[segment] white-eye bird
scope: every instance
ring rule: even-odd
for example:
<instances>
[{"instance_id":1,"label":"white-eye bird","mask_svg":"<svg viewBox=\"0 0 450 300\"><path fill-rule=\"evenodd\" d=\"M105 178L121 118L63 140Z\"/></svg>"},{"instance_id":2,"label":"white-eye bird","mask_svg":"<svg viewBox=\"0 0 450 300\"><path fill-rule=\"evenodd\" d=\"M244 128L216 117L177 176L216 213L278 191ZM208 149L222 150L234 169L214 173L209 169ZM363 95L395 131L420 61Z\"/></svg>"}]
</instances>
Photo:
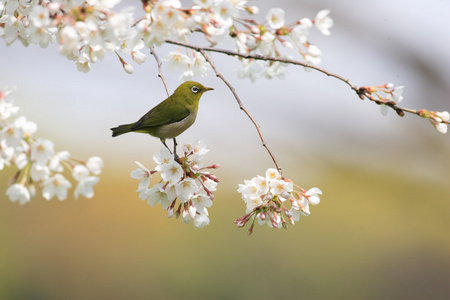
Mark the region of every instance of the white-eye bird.
<instances>
[{"instance_id":1,"label":"white-eye bird","mask_svg":"<svg viewBox=\"0 0 450 300\"><path fill-rule=\"evenodd\" d=\"M203 93L214 88L205 87L200 83L193 81L186 81L177 88L172 95L157 105L140 118L137 122L121 125L117 127L111 128L113 137L130 132L136 132L149 134L160 139L163 144L169 149L165 141L167 139L174 139L174 152L176 155L176 137L182 133L192 125L196 119L198 109L199 101Z\"/></svg>"}]
</instances>

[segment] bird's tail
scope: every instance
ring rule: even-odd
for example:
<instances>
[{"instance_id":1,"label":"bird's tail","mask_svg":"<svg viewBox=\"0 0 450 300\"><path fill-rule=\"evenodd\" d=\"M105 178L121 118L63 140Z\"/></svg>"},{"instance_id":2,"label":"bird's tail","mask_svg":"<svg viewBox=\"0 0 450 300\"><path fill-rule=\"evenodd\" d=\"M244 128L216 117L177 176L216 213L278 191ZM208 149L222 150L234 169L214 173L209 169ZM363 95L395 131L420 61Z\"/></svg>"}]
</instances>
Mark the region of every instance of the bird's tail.
<instances>
[{"instance_id":1,"label":"bird's tail","mask_svg":"<svg viewBox=\"0 0 450 300\"><path fill-rule=\"evenodd\" d=\"M131 128L132 124L127 124L123 125L119 125L118 127L111 128L112 132L112 137L115 137L131 131Z\"/></svg>"}]
</instances>

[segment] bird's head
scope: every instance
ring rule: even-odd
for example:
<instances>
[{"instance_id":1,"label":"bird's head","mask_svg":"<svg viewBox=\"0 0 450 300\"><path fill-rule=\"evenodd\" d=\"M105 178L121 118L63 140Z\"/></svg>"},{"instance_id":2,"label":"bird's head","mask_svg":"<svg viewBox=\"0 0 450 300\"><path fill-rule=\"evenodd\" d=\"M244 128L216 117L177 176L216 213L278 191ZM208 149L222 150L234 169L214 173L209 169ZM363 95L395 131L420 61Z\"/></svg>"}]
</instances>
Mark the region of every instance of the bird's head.
<instances>
[{"instance_id":1,"label":"bird's head","mask_svg":"<svg viewBox=\"0 0 450 300\"><path fill-rule=\"evenodd\" d=\"M178 97L182 97L187 101L194 104L198 103L202 94L207 91L212 90L214 89L212 88L203 86L203 85L197 82L193 81L186 81L177 88L174 93L173 96Z\"/></svg>"}]
</instances>

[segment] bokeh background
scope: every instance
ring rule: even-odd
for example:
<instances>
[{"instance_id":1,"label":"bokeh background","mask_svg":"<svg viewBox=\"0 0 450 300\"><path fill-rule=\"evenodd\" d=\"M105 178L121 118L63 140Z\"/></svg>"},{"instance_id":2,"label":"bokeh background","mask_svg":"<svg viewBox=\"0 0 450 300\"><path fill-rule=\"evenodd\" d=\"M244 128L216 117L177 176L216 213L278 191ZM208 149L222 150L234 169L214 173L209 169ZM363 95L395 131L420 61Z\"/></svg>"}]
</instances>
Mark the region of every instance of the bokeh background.
<instances>
[{"instance_id":1,"label":"bokeh background","mask_svg":"<svg viewBox=\"0 0 450 300\"><path fill-rule=\"evenodd\" d=\"M204 139L211 150L205 161L222 165L215 173L221 180L210 215L211 225L197 230L174 219L168 219L160 207L151 208L136 194L137 182L128 176L136 161L152 166L151 155L160 148L160 141L133 133L116 139L110 137L109 127L135 120L166 96L152 56L131 75L125 74L113 53L93 66L88 74L79 73L73 63L60 56L56 46L45 49L17 44L7 47L0 42L0 82L16 84L15 100L24 115L39 124L37 135L54 140L56 150L68 150L78 158L100 155L106 163L93 199L46 200L38 196L24 206L9 202L4 194L9 178L16 172L12 167L0 172L0 282L0 299L401 299L450 299L450 159L450 137L437 132L426 120L410 115L400 118L391 111L384 118L375 104L360 100L344 83L317 73L290 66L285 80L238 80L235 70L239 64L232 58L213 55L218 67L231 82L249 110L259 122L269 145L279 160L285 175L304 188L319 187L324 192L320 205L312 208L312 214L287 230L256 227L253 235L247 238L246 229L236 229L233 220L243 215L245 207L236 191L238 184L273 166L248 118L241 112L227 87L213 75L197 80L216 89L204 95L196 124L179 138L179 143ZM259 18L263 18L270 7L284 7L288 20L314 16L319 9L330 8L335 25L329 38L314 32L310 39L323 50L323 68L349 78L357 85L376 85L390 82L405 86L403 106L449 111L450 61L450 1L428 1L374 0L358 1L292 0L287 1L254 1L261 9ZM178 75L163 68L170 90L179 85ZM160 57L176 47L164 46L156 50Z\"/></svg>"}]
</instances>

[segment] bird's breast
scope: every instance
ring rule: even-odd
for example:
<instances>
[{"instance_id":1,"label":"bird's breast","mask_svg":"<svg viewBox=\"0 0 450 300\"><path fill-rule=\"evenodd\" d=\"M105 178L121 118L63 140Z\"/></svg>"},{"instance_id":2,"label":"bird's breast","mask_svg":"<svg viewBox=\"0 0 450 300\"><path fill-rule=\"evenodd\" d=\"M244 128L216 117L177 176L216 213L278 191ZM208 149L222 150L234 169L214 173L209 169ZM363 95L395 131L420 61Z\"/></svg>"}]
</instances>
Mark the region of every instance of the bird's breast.
<instances>
[{"instance_id":1,"label":"bird's breast","mask_svg":"<svg viewBox=\"0 0 450 300\"><path fill-rule=\"evenodd\" d=\"M154 135L160 138L166 138L168 139L176 137L186 130L187 129L194 123L196 118L197 112L194 112L190 114L185 118L177 122L170 123L165 125L159 126Z\"/></svg>"}]
</instances>

